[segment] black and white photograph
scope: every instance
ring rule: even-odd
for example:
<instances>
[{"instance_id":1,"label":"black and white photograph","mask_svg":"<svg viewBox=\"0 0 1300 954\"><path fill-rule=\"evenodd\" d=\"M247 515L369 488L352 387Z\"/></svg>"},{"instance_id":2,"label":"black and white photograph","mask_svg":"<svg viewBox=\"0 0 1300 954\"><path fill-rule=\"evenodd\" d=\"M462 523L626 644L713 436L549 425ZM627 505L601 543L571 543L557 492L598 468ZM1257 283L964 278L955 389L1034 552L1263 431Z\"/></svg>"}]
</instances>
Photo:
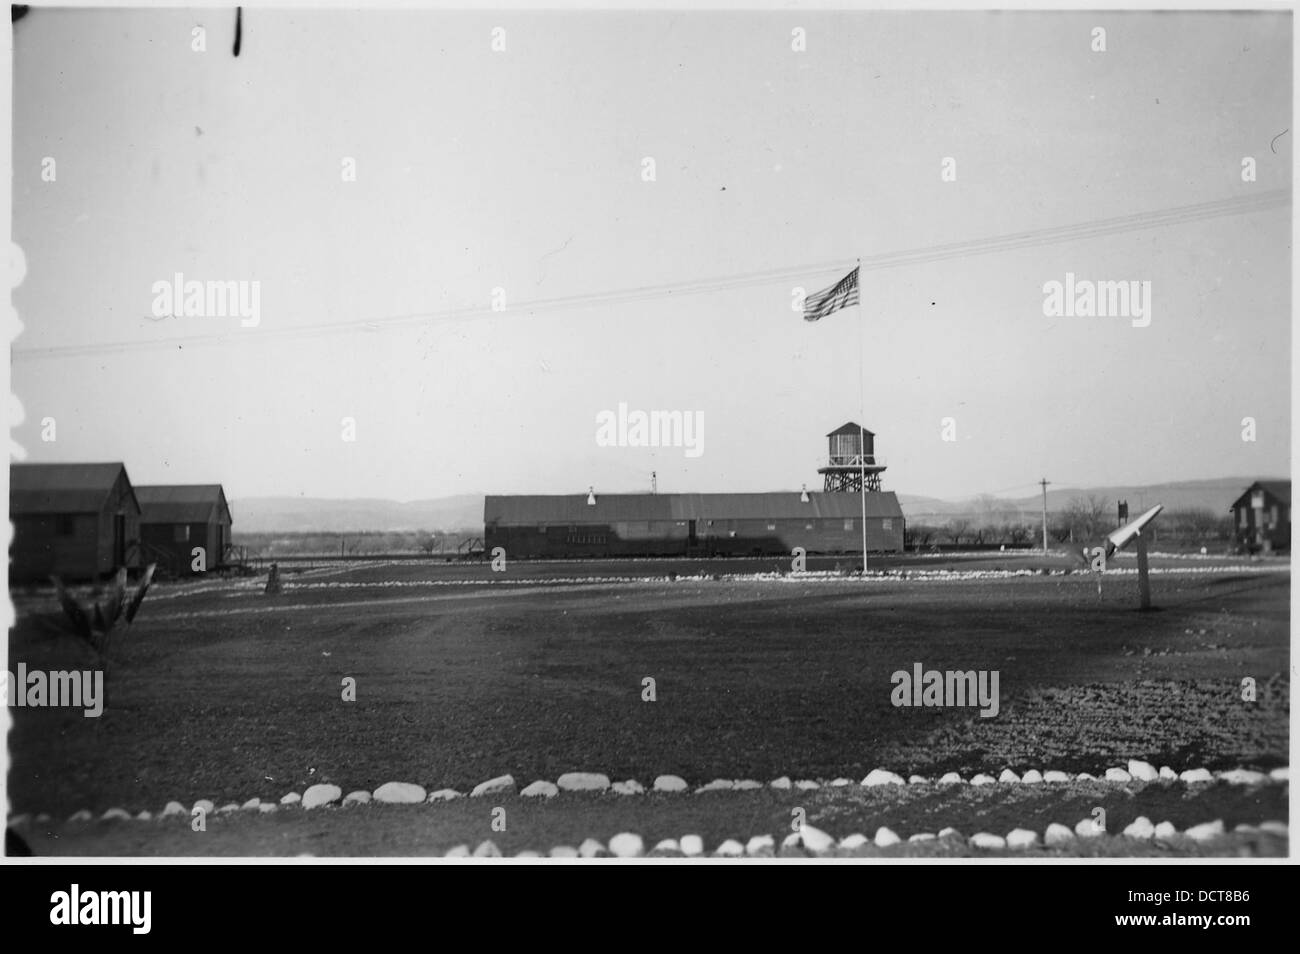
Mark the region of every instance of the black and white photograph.
<instances>
[{"instance_id":1,"label":"black and white photograph","mask_svg":"<svg viewBox=\"0 0 1300 954\"><path fill-rule=\"evenodd\" d=\"M8 584L3 719L6 859L225 859L254 864L425 859L441 864L918 864L1277 863L1290 859L1293 21L1291 8L1082 9L802 5L345 5L11 6ZM1234 926L1234 883L1201 879L1211 898L1140 893L1137 878L1106 923ZM70 884L39 916L54 924L147 923Z\"/></svg>"}]
</instances>

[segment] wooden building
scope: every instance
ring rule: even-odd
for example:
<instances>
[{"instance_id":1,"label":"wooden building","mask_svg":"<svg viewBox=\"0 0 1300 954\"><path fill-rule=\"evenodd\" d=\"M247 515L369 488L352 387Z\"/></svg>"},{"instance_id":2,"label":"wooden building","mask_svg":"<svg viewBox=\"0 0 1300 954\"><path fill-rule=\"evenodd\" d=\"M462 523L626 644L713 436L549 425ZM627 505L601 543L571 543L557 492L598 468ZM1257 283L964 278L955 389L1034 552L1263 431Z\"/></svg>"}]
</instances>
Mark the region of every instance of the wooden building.
<instances>
[{"instance_id":1,"label":"wooden building","mask_svg":"<svg viewBox=\"0 0 1300 954\"><path fill-rule=\"evenodd\" d=\"M196 548L203 549L201 567L213 570L221 564L231 537L232 515L221 484L207 485L143 485L135 488L141 507L141 537L145 559L158 563L160 569L173 576L191 575L201 571L196 568Z\"/></svg>"},{"instance_id":2,"label":"wooden building","mask_svg":"<svg viewBox=\"0 0 1300 954\"><path fill-rule=\"evenodd\" d=\"M69 580L94 579L115 572L118 567L138 568L140 564L139 539L140 506L123 463L54 464L12 463L10 475L10 517L14 525L14 539L11 549L10 578L15 581L43 581L53 574Z\"/></svg>"},{"instance_id":3,"label":"wooden building","mask_svg":"<svg viewBox=\"0 0 1300 954\"><path fill-rule=\"evenodd\" d=\"M719 555L788 554L797 546L809 553L861 552L862 499L859 494L802 492L779 493L555 495L486 496L484 545L489 553L498 545L515 558L668 555ZM895 494L887 492L867 493L867 546L872 551L902 551L904 519Z\"/></svg>"},{"instance_id":4,"label":"wooden building","mask_svg":"<svg viewBox=\"0 0 1300 954\"><path fill-rule=\"evenodd\" d=\"M1291 482L1287 480L1261 480L1252 484L1230 507L1234 520L1234 533L1239 544L1253 552L1258 551L1269 552L1289 549L1291 529Z\"/></svg>"},{"instance_id":5,"label":"wooden building","mask_svg":"<svg viewBox=\"0 0 1300 954\"><path fill-rule=\"evenodd\" d=\"M900 552L904 544L904 517L895 493L879 490L884 461L874 455L874 434L850 422L829 435L829 462L820 472L826 476L826 492L647 494L486 496L484 546L489 554L497 546L514 558L631 556L789 554L796 546L808 553L861 553L864 497L866 509L866 546L869 551Z\"/></svg>"}]
</instances>

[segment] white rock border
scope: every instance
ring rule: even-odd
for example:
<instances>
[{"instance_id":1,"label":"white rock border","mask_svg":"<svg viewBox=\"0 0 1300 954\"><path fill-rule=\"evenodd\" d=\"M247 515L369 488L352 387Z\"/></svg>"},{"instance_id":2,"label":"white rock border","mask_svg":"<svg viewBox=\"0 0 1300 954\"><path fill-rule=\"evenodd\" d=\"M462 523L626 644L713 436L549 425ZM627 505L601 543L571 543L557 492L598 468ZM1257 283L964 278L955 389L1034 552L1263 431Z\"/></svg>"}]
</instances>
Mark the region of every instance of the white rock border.
<instances>
[{"instance_id":1,"label":"white rock border","mask_svg":"<svg viewBox=\"0 0 1300 954\"><path fill-rule=\"evenodd\" d=\"M952 771L934 780L914 774L907 778L883 768L872 769L857 785L874 788L961 785L1032 785L1046 787L1078 781L1121 787L1150 784L1195 786L1221 783L1249 787L1289 783L1289 766L1276 768L1267 773L1242 767L1214 772L1202 767L1180 771L1139 760L1128 760L1125 767L1112 766L1102 770L1101 778L1088 773L1070 774L1062 771L1030 769L1019 775L1007 767L996 777L980 772L967 780ZM217 809L211 799L198 799L188 813L181 802L171 800L155 815L144 809L134 816L120 807L111 807L99 816L98 821L151 821L178 816L188 819L199 809L209 816L241 813L245 810L267 813L297 805L307 810L375 804L429 804L461 798L464 793L446 787L417 798L426 789L414 783L388 782L371 792L355 789L344 798L341 787L328 783L313 784L303 794L288 792L275 803L253 796L242 803L230 802ZM520 790L512 775L497 776L474 787L469 797L501 796L551 799L559 796L644 795L648 790L633 778L611 784L606 774L573 772L561 776L558 784L539 779ZM754 780L717 778L694 787L677 775L659 775L653 782L652 795L700 794L753 790L806 791L853 786L853 780L841 777L826 781L802 780L792 783L787 775L764 784ZM70 823L93 822L97 816L83 808L66 819ZM1017 844L1025 844L1029 831L1018 829L1012 832ZM30 819L30 813L10 815L7 825ZM1054 830L1063 827L1053 823L1043 837L1047 845ZM1157 825L1152 836L1159 840L1162 832ZM50 817L42 812L37 819Z\"/></svg>"}]
</instances>

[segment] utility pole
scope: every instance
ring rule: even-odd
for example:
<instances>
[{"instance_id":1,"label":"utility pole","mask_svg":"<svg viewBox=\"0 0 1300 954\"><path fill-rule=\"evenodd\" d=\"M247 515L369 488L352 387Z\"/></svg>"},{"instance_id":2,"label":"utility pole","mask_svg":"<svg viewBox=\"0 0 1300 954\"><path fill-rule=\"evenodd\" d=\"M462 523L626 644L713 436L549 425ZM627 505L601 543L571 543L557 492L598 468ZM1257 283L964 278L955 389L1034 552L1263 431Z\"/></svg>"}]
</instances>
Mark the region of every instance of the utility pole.
<instances>
[{"instance_id":1,"label":"utility pole","mask_svg":"<svg viewBox=\"0 0 1300 954\"><path fill-rule=\"evenodd\" d=\"M1046 479L1041 479L1039 483L1041 484L1043 497L1042 500L1042 534L1044 555L1048 552L1047 504L1047 487L1049 483Z\"/></svg>"}]
</instances>

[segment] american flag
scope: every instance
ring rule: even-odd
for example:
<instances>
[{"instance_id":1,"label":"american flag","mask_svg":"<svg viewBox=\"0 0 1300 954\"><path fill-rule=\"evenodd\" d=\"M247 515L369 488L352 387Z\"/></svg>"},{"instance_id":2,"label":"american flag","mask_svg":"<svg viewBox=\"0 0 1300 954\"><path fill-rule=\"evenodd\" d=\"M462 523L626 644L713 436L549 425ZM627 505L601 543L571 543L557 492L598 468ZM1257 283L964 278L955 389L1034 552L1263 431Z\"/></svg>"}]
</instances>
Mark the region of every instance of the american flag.
<instances>
[{"instance_id":1,"label":"american flag","mask_svg":"<svg viewBox=\"0 0 1300 954\"><path fill-rule=\"evenodd\" d=\"M836 311L859 303L858 267L856 267L832 287L806 298L804 306L804 320L811 322L816 321Z\"/></svg>"}]
</instances>

